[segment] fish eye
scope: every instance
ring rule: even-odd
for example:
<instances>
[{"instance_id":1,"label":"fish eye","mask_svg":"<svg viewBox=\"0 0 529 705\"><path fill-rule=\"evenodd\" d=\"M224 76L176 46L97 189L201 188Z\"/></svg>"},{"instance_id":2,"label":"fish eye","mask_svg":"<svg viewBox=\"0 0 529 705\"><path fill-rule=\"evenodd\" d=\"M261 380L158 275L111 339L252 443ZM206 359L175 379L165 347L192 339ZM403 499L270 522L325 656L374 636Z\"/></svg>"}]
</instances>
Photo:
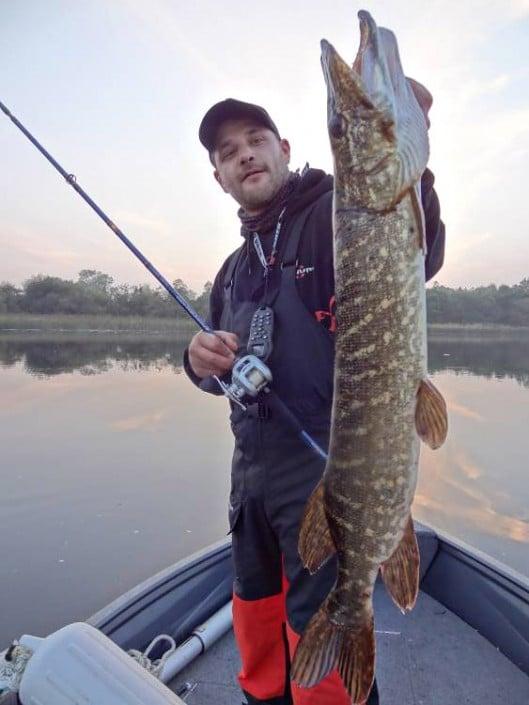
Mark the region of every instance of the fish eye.
<instances>
[{"instance_id":1,"label":"fish eye","mask_svg":"<svg viewBox=\"0 0 529 705\"><path fill-rule=\"evenodd\" d=\"M329 121L328 126L329 133L333 138L338 139L344 136L346 129L346 124L342 114L338 113L334 113Z\"/></svg>"}]
</instances>

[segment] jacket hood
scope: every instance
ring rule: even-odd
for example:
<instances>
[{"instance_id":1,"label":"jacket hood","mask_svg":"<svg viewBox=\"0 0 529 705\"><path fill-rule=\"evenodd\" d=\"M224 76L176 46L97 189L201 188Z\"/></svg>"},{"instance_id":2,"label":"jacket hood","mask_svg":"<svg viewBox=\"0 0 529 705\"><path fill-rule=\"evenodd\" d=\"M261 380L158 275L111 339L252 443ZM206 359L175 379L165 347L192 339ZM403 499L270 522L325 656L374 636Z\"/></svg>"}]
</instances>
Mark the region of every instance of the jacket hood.
<instances>
[{"instance_id":1,"label":"jacket hood","mask_svg":"<svg viewBox=\"0 0 529 705\"><path fill-rule=\"evenodd\" d=\"M291 197L287 209L287 213L291 215L301 210L317 199L325 192L332 191L333 187L333 176L326 174L323 170L308 168L302 174L301 180Z\"/></svg>"}]
</instances>

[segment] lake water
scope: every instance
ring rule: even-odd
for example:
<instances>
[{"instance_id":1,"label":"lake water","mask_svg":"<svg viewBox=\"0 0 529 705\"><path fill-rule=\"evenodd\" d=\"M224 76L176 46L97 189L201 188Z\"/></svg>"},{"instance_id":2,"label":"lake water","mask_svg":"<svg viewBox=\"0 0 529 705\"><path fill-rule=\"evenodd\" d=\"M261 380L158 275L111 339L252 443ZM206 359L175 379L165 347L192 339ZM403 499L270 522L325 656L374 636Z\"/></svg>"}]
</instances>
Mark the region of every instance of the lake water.
<instances>
[{"instance_id":1,"label":"lake water","mask_svg":"<svg viewBox=\"0 0 529 705\"><path fill-rule=\"evenodd\" d=\"M2 333L0 337L0 557L0 649L23 632L44 635L70 621L84 619L135 584L194 551L225 536L230 461L232 442L225 399L200 394L181 372L182 343L165 336L61 335ZM483 340L447 335L429 339L429 369L449 408L449 438L438 452L423 448L414 512L416 518L465 541L529 576L529 340Z\"/></svg>"}]
</instances>

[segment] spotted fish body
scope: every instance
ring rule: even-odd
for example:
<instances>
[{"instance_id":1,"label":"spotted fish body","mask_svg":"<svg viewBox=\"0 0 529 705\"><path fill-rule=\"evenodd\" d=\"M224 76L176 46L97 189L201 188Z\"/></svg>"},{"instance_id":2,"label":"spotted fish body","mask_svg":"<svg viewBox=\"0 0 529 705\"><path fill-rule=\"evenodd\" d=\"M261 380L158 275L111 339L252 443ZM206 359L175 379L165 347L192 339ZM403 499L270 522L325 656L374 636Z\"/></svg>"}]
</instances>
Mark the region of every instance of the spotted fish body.
<instances>
[{"instance_id":1,"label":"spotted fish body","mask_svg":"<svg viewBox=\"0 0 529 705\"><path fill-rule=\"evenodd\" d=\"M364 702L373 683L375 654L372 595L379 569L394 601L404 611L413 608L418 590L419 556L410 512L417 480L420 439L437 448L446 436L446 409L442 397L427 378L424 260L424 225L418 185L428 159L427 110L432 102L427 90L403 75L394 34L376 25L368 13L360 11L361 46L351 70L328 43L322 40L322 62L328 90L328 125L334 160L334 248L337 313L335 380L329 456L323 479L309 500L300 532L300 556L312 573L336 551L338 559L338 580L318 613L311 620L295 654L291 677L301 685L312 686L337 667L354 704Z\"/></svg>"}]
</instances>

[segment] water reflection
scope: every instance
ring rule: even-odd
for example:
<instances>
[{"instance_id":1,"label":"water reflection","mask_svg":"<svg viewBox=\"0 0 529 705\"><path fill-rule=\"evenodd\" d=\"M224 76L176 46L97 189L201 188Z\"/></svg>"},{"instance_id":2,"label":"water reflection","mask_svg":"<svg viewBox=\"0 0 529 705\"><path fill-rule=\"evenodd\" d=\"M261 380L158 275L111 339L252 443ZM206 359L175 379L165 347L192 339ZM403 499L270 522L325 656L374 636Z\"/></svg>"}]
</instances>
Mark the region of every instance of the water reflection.
<instances>
[{"instance_id":1,"label":"water reflection","mask_svg":"<svg viewBox=\"0 0 529 705\"><path fill-rule=\"evenodd\" d=\"M163 369L170 368L177 372L181 367L182 355L190 335L184 338L168 334L146 336L114 334L66 334L56 335L15 334L0 334L0 366L8 368L20 362L27 373L38 376L52 376L76 371L85 375L103 373L115 368L134 371ZM429 337L428 352L430 373L451 369L458 374L472 374L496 379L512 378L525 387L529 387L529 338L499 340L486 338L448 336L444 337L434 334Z\"/></svg>"},{"instance_id":2,"label":"water reflection","mask_svg":"<svg viewBox=\"0 0 529 705\"><path fill-rule=\"evenodd\" d=\"M512 378L525 387L529 387L529 339L505 340L499 340L468 338L459 339L455 338L440 339L436 336L430 336L428 346L429 370L433 373L444 370L452 370L457 373L472 374L496 379Z\"/></svg>"},{"instance_id":3,"label":"water reflection","mask_svg":"<svg viewBox=\"0 0 529 705\"><path fill-rule=\"evenodd\" d=\"M172 336L155 335L148 337L101 334L64 334L51 336L41 335L40 336L8 334L0 336L0 366L6 368L21 364L27 373L40 377L48 377L76 371L84 375L91 375L103 373L115 368L123 370L137 371L160 370L171 367L176 373L181 370L183 352L189 340Z\"/></svg>"},{"instance_id":4,"label":"water reflection","mask_svg":"<svg viewBox=\"0 0 529 705\"><path fill-rule=\"evenodd\" d=\"M0 555L2 559L0 603L10 609L0 609L0 648L25 632L43 636L69 622L82 620L141 581L195 551L227 535L227 510L232 442L228 421L226 399L204 396L178 372L181 357L178 344L168 340L162 353L144 355L153 340L119 351L112 342L91 346L91 357L66 344L72 355L39 342L37 356L9 346L11 366L0 369L0 470L3 484L0 494ZM60 374L65 369L98 369L98 374ZM110 371L101 371L108 363Z\"/></svg>"},{"instance_id":5,"label":"water reflection","mask_svg":"<svg viewBox=\"0 0 529 705\"><path fill-rule=\"evenodd\" d=\"M447 402L449 417L449 433L446 443L436 452L422 446L419 478L413 514L422 521L457 537L491 555L526 575L529 570L528 552L529 536L529 486L527 429L529 425L529 399L527 389L527 376L521 373L520 366L515 370L498 366L497 358L491 354L490 364L479 358L472 367L480 371L476 374L459 365L432 373L434 380ZM512 358L522 362L518 349Z\"/></svg>"},{"instance_id":6,"label":"water reflection","mask_svg":"<svg viewBox=\"0 0 529 705\"><path fill-rule=\"evenodd\" d=\"M232 439L227 420L227 402L220 397L205 397L179 373L186 340L174 335L60 334L0 334L0 436L3 476L0 497L0 554L3 558L0 604L8 601L13 608L0 613L0 645L25 632L46 634L66 622L83 619L138 582L181 557L225 535ZM444 446L435 452L423 447L413 516L459 538L529 576L529 483L528 479L529 377L528 341L431 336L429 343L429 371L449 405L449 436Z\"/></svg>"}]
</instances>

